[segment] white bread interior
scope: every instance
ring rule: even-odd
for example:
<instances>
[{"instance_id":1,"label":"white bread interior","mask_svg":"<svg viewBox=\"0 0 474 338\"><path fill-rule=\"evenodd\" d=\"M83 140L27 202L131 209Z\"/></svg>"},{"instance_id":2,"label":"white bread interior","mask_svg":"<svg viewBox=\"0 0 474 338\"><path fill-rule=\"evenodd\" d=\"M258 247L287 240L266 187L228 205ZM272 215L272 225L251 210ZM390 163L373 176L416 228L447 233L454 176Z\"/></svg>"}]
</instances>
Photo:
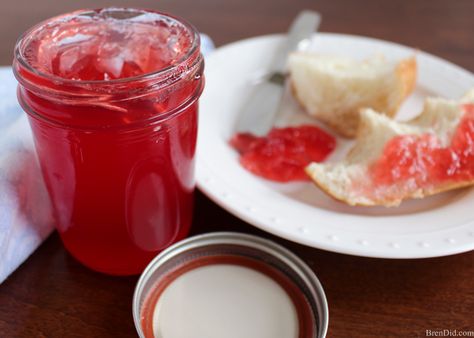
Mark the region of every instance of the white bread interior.
<instances>
[{"instance_id":1,"label":"white bread interior","mask_svg":"<svg viewBox=\"0 0 474 338\"><path fill-rule=\"evenodd\" d=\"M395 63L389 62L379 55L361 62L346 58L320 55L306 52L296 52L291 54L288 61L292 90L295 97L308 114L315 117L325 123L336 132L345 137L354 137L359 123L359 113L361 108L371 108L390 117L394 116L402 102L413 90L416 80L417 66L415 56Z\"/></svg>"}]
</instances>

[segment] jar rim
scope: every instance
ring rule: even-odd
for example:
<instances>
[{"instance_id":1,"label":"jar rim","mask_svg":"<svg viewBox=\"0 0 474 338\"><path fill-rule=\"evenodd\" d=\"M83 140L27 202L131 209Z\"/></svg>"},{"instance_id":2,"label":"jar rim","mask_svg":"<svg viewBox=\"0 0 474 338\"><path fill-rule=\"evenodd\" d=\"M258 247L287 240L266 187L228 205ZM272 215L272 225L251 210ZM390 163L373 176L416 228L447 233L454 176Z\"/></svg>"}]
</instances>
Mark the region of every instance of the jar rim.
<instances>
[{"instance_id":1,"label":"jar rim","mask_svg":"<svg viewBox=\"0 0 474 338\"><path fill-rule=\"evenodd\" d=\"M133 317L136 330L140 337L145 337L145 332L142 323L142 311L151 290L164 280L171 281L176 268L192 265L206 257L221 257L227 255L252 259L281 271L293 282L309 302L309 312L302 311L303 316L311 316L316 326L311 328L314 337L325 337L327 333L329 318L327 299L323 287L315 274L301 259L284 247L267 239L248 234L232 232L213 232L197 235L177 242L160 253L149 263L142 273L135 287L132 304ZM201 266L198 262L194 268Z\"/></svg>"},{"instance_id":2,"label":"jar rim","mask_svg":"<svg viewBox=\"0 0 474 338\"><path fill-rule=\"evenodd\" d=\"M98 9L83 9L56 16L45 20L30 28L19 37L16 43L14 51L14 63L18 63L35 76L62 85L74 87L106 86L117 85L123 85L135 82L145 82L159 78L168 78L178 71L179 73L184 72L184 69L179 72L179 68L197 52L199 51L200 45L200 36L196 28L189 22L179 17L164 12L148 9L144 9L129 7L105 7ZM180 58L168 66L154 71L145 73L130 77L104 80L79 80L69 79L50 73L38 70L28 62L24 54L25 48L29 39L46 26L54 22L83 15L95 13L99 14L113 11L144 13L153 13L158 15L163 18L171 19L174 21L183 25L191 37L191 41L190 45L186 51ZM17 67L13 67L15 75L17 75Z\"/></svg>"}]
</instances>

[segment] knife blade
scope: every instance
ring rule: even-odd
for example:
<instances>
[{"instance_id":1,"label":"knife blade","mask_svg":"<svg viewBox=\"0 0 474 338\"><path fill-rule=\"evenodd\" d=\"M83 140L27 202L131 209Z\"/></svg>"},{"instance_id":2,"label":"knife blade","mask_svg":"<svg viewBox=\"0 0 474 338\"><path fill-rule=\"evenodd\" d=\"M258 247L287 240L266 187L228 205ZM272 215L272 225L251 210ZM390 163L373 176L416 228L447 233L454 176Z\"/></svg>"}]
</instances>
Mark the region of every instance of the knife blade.
<instances>
[{"instance_id":1,"label":"knife blade","mask_svg":"<svg viewBox=\"0 0 474 338\"><path fill-rule=\"evenodd\" d=\"M290 27L285 41L278 53L274 57L268 68L268 71L254 87L248 100L243 107L236 122L235 131L240 133L244 132L248 132L259 136L264 135L271 129L274 123L275 117L278 113L282 104L283 95L285 88L286 76L285 72L286 68L287 59L290 53L298 49L301 42L308 40L317 29L321 20L320 14L314 11L304 10L295 18Z\"/></svg>"}]
</instances>

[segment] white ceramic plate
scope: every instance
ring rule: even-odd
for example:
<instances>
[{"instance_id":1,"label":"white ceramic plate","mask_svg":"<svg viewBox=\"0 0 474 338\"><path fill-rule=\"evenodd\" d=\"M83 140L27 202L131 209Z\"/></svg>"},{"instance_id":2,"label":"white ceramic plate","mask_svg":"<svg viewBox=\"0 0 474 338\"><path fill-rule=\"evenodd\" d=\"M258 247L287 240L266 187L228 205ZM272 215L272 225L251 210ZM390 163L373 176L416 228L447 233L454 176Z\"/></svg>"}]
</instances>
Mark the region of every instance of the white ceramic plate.
<instances>
[{"instance_id":1,"label":"white ceramic plate","mask_svg":"<svg viewBox=\"0 0 474 338\"><path fill-rule=\"evenodd\" d=\"M252 85L267 69L269 56L277 51L283 40L281 34L254 38L233 43L218 49L206 59L206 87L201 100L198 147L197 180L199 188L219 205L243 220L266 231L290 240L325 250L363 256L387 258L418 258L440 256L474 250L474 189L465 189L441 194L421 200L406 201L398 208L370 207L351 207L335 201L325 195L310 183L277 184L252 175L239 165L237 153L227 144L232 135L238 113L252 89ZM398 44L362 37L334 34L318 33L308 47L321 53L348 56L360 59L381 52L386 58L396 60L416 54L418 63L418 84L413 94L404 104L397 118L408 118L421 111L423 99L428 95L458 98L474 85L473 74L439 58ZM351 145L342 141L338 150L329 160L337 159Z\"/></svg>"}]
</instances>

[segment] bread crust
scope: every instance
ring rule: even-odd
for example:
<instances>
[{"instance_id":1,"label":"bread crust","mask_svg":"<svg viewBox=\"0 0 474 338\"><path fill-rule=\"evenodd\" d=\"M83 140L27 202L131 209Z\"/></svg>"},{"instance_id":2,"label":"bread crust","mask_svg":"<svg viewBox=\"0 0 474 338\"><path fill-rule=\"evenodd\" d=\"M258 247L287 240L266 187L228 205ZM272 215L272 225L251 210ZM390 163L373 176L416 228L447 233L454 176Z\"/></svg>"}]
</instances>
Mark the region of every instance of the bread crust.
<instances>
[{"instance_id":1,"label":"bread crust","mask_svg":"<svg viewBox=\"0 0 474 338\"><path fill-rule=\"evenodd\" d=\"M330 189L328 186L318 179L318 177L309 171L308 167L304 170L312 179L313 184L320 189L327 195L337 201L353 206L358 206L371 207L375 206L396 207L400 205L402 201L412 199L420 199L440 193L452 190L464 188L474 185L474 180L459 182L444 182L442 185L428 189L426 188L421 188L403 196L379 199L367 199L354 201L346 196L336 194L334 190Z\"/></svg>"}]
</instances>

